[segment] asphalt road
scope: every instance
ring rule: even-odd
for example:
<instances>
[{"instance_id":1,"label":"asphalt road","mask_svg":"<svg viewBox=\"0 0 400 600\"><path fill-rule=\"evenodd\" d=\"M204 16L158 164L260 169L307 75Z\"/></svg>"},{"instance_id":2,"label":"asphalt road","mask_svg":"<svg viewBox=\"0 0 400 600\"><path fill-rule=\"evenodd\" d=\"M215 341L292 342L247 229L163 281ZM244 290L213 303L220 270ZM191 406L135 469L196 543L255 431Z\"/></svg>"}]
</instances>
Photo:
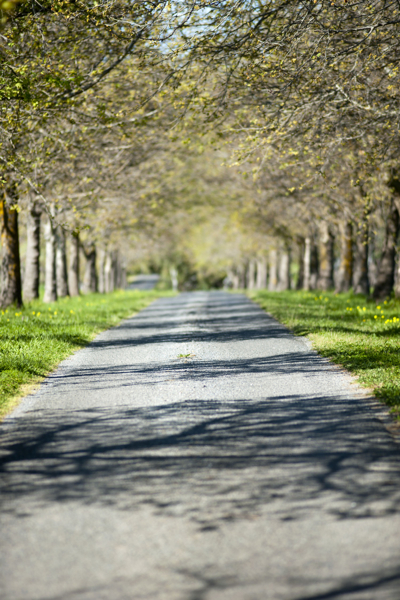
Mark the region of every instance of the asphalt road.
<instances>
[{"instance_id":1,"label":"asphalt road","mask_svg":"<svg viewBox=\"0 0 400 600\"><path fill-rule=\"evenodd\" d=\"M134 281L127 286L127 289L150 290L154 289L158 282L161 277L157 274L140 274L135 277Z\"/></svg>"},{"instance_id":2,"label":"asphalt road","mask_svg":"<svg viewBox=\"0 0 400 600\"><path fill-rule=\"evenodd\" d=\"M198 292L159 300L135 317L100 335L91 345L64 362L34 396L28 397L2 426L0 597L4 600L398 600L400 596L400 448L377 417L376 412L351 381L241 295Z\"/></svg>"}]
</instances>

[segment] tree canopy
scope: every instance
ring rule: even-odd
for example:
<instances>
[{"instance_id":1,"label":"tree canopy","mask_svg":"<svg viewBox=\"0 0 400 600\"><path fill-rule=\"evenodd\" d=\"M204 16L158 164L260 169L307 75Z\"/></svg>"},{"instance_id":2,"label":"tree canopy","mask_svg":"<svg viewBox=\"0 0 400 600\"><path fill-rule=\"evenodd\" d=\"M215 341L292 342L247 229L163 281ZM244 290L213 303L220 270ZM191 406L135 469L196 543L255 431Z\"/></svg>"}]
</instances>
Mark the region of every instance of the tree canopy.
<instances>
[{"instance_id":1,"label":"tree canopy","mask_svg":"<svg viewBox=\"0 0 400 600\"><path fill-rule=\"evenodd\" d=\"M19 213L27 224L29 211L41 209L53 228L81 236L82 246L117 250L134 262L138 256L160 269L177 262L195 281L254 280L252 261L270 261L270 283L279 258L291 270L287 257L297 256L292 272L281 277L281 285L349 287L368 293L373 286L377 298L394 289L400 294L400 273L396 275L396 248L399 226L398 150L399 146L399 2L379 0L369 2L276 0L180 1L147 2L116 0L106 2L13 0L1 2L0 125L0 167L3 190L3 304L19 299L4 291L13 277L8 249L13 244L6 224ZM345 265L350 261L352 272L343 283Z\"/></svg>"}]
</instances>

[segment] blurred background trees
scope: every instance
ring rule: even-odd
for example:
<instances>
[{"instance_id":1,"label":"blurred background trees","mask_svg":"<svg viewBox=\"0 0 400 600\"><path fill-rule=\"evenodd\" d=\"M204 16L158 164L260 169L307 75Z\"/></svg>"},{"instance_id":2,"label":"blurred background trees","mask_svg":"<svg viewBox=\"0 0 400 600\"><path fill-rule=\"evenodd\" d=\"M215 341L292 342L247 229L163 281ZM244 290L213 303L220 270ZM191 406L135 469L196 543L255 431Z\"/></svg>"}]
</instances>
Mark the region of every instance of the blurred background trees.
<instances>
[{"instance_id":1,"label":"blurred background trees","mask_svg":"<svg viewBox=\"0 0 400 600\"><path fill-rule=\"evenodd\" d=\"M393 293L400 296L399 226L400 192L399 159L399 5L395 2L376 0L367 3L261 0L129 2L33 1L1 2L0 133L1 224L2 228L1 305L37 298L41 281L47 301L82 291L108 291L126 284L126 276L142 270L161 273L161 285L171 286L176 276L180 289L216 287L287 289L332 289L373 295L377 301Z\"/></svg>"}]
</instances>

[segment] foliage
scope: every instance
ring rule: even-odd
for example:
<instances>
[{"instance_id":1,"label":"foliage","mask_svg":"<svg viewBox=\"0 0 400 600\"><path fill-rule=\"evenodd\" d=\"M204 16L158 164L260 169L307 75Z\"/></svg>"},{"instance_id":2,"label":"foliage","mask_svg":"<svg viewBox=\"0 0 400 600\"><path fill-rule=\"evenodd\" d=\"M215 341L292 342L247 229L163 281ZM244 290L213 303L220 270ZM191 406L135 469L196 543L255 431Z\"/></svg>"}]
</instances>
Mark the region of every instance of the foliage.
<instances>
[{"instance_id":1,"label":"foliage","mask_svg":"<svg viewBox=\"0 0 400 600\"><path fill-rule=\"evenodd\" d=\"M380 240L393 189L399 148L398 45L399 10L396 3L373 0L369 3L251 0L159 2L84 2L80 0L40 3L27 0L16 6L2 30L4 41L0 71L1 115L0 151L4 178L18 179L22 216L33 195L41 200L52 219L67 229L80 231L83 242L124 247L123 254L166 270L179 263L189 279L196 277L200 285L221 281L231 267L267 253L270 247L301 247L306 238L317 238L320 224L326 221L336 235L345 221L351 222L356 236L362 226L371 229L370 241Z\"/></svg>"}]
</instances>

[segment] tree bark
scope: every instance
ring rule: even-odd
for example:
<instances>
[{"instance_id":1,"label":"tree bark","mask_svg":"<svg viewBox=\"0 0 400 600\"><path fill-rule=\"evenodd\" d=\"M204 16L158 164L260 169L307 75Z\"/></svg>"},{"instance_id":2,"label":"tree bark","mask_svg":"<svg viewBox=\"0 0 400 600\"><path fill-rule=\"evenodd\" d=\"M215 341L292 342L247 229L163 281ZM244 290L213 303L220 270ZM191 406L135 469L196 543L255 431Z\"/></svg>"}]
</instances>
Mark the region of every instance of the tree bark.
<instances>
[{"instance_id":1,"label":"tree bark","mask_svg":"<svg viewBox=\"0 0 400 600\"><path fill-rule=\"evenodd\" d=\"M400 251L398 248L397 253L396 259L395 276L394 293L396 298L400 298Z\"/></svg>"},{"instance_id":2,"label":"tree bark","mask_svg":"<svg viewBox=\"0 0 400 600\"><path fill-rule=\"evenodd\" d=\"M80 291L79 287L80 253L79 255L80 246L79 233L75 232L70 235L70 246L68 278L68 284L70 296L79 296Z\"/></svg>"},{"instance_id":3,"label":"tree bark","mask_svg":"<svg viewBox=\"0 0 400 600\"><path fill-rule=\"evenodd\" d=\"M38 202L32 202L28 208L27 217L27 245L25 267L23 286L23 295L25 301L30 301L39 297L40 267L40 229L42 209Z\"/></svg>"},{"instance_id":4,"label":"tree bark","mask_svg":"<svg viewBox=\"0 0 400 600\"><path fill-rule=\"evenodd\" d=\"M376 285L374 289L373 296L376 301L382 300L389 296L392 291L394 286L395 272L396 246L399 230L399 212L392 197L390 204L389 211L387 219L384 245L379 267L378 275Z\"/></svg>"},{"instance_id":5,"label":"tree bark","mask_svg":"<svg viewBox=\"0 0 400 600\"><path fill-rule=\"evenodd\" d=\"M86 259L85 271L83 285L83 293L92 293L97 292L97 285L98 283L96 269L96 249L94 244L90 244L87 248L83 247L84 254Z\"/></svg>"},{"instance_id":6,"label":"tree bark","mask_svg":"<svg viewBox=\"0 0 400 600\"><path fill-rule=\"evenodd\" d=\"M327 221L322 221L320 225L319 250L319 269L317 287L322 290L326 291L334 287L334 281L333 277L334 269L334 237Z\"/></svg>"},{"instance_id":7,"label":"tree bark","mask_svg":"<svg viewBox=\"0 0 400 600\"><path fill-rule=\"evenodd\" d=\"M400 248L398 245L397 247L396 257L395 278L394 292L396 298L400 298ZM397 196L394 200L399 216L400 218L400 198Z\"/></svg>"},{"instance_id":8,"label":"tree bark","mask_svg":"<svg viewBox=\"0 0 400 600\"><path fill-rule=\"evenodd\" d=\"M2 249L1 256L1 282L0 307L4 308L15 303L18 307L22 307L22 297L21 274L19 246L18 212L15 206L17 199L17 195L16 186L9 186L0 202L1 236Z\"/></svg>"},{"instance_id":9,"label":"tree bark","mask_svg":"<svg viewBox=\"0 0 400 600\"><path fill-rule=\"evenodd\" d=\"M111 254L112 262L112 268L111 272L112 274L112 278L113 290L117 289L118 287L118 252L114 250Z\"/></svg>"},{"instance_id":10,"label":"tree bark","mask_svg":"<svg viewBox=\"0 0 400 600\"><path fill-rule=\"evenodd\" d=\"M121 273L120 288L122 289L126 289L127 285L127 284L126 263L124 259L120 264L121 268Z\"/></svg>"},{"instance_id":11,"label":"tree bark","mask_svg":"<svg viewBox=\"0 0 400 600\"><path fill-rule=\"evenodd\" d=\"M356 237L353 276L353 290L355 294L362 294L369 295L370 288L369 284L368 263L368 241L365 240L365 233L360 229Z\"/></svg>"},{"instance_id":12,"label":"tree bark","mask_svg":"<svg viewBox=\"0 0 400 600\"><path fill-rule=\"evenodd\" d=\"M276 249L269 250L269 270L268 291L276 291L278 281L277 277L278 263L278 255Z\"/></svg>"},{"instance_id":13,"label":"tree bark","mask_svg":"<svg viewBox=\"0 0 400 600\"><path fill-rule=\"evenodd\" d=\"M298 256L298 275L296 285L296 290L300 290L304 288L304 278L305 272L304 274L305 268L304 262L305 254L305 242L304 238L298 238L297 242L299 251Z\"/></svg>"},{"instance_id":14,"label":"tree bark","mask_svg":"<svg viewBox=\"0 0 400 600\"><path fill-rule=\"evenodd\" d=\"M318 277L319 271L319 262L318 249L316 245L312 242L311 248L311 252L310 273L310 289L313 290L317 288Z\"/></svg>"},{"instance_id":15,"label":"tree bark","mask_svg":"<svg viewBox=\"0 0 400 600\"><path fill-rule=\"evenodd\" d=\"M171 281L171 283L173 291L178 291L178 273L177 269L173 266L171 266L169 270Z\"/></svg>"},{"instance_id":16,"label":"tree bark","mask_svg":"<svg viewBox=\"0 0 400 600\"><path fill-rule=\"evenodd\" d=\"M279 269L277 289L279 291L285 291L290 289L291 285L290 277L290 273L291 257L289 248L285 248L280 254L279 263Z\"/></svg>"},{"instance_id":17,"label":"tree bark","mask_svg":"<svg viewBox=\"0 0 400 600\"><path fill-rule=\"evenodd\" d=\"M246 285L246 266L243 262L238 266L237 273L238 271L239 287L241 289L245 289Z\"/></svg>"},{"instance_id":18,"label":"tree bark","mask_svg":"<svg viewBox=\"0 0 400 600\"><path fill-rule=\"evenodd\" d=\"M369 283L370 287L375 288L377 280L378 274L378 266L377 261L374 256L374 253L376 242L375 232L370 232L369 242L368 261L368 273Z\"/></svg>"},{"instance_id":19,"label":"tree bark","mask_svg":"<svg viewBox=\"0 0 400 600\"><path fill-rule=\"evenodd\" d=\"M52 220L49 215L44 228L44 236L46 244L45 278L45 289L43 301L47 303L53 302L57 300L57 290L56 267L56 231Z\"/></svg>"},{"instance_id":20,"label":"tree bark","mask_svg":"<svg viewBox=\"0 0 400 600\"><path fill-rule=\"evenodd\" d=\"M105 264L105 292L109 293L115 290L115 269L114 252L108 251L106 255ZM173 284L173 288L176 292L178 284L174 279ZM171 279L173 277L171 274Z\"/></svg>"},{"instance_id":21,"label":"tree bark","mask_svg":"<svg viewBox=\"0 0 400 600\"><path fill-rule=\"evenodd\" d=\"M304 280L303 289L307 291L311 289L311 238L306 236L304 244Z\"/></svg>"},{"instance_id":22,"label":"tree bark","mask_svg":"<svg viewBox=\"0 0 400 600\"><path fill-rule=\"evenodd\" d=\"M353 226L350 221L340 222L340 263L338 271L335 292L338 293L350 291L353 275Z\"/></svg>"},{"instance_id":23,"label":"tree bark","mask_svg":"<svg viewBox=\"0 0 400 600\"><path fill-rule=\"evenodd\" d=\"M105 270L106 252L104 248L99 249L99 255L98 278L98 288L100 293L105 293L106 289L105 280Z\"/></svg>"},{"instance_id":24,"label":"tree bark","mask_svg":"<svg viewBox=\"0 0 400 600\"><path fill-rule=\"evenodd\" d=\"M353 290L355 294L362 294L369 295L370 288L368 262L369 248L369 219L370 209L368 199L366 201L361 219L357 225L355 240L353 263Z\"/></svg>"},{"instance_id":25,"label":"tree bark","mask_svg":"<svg viewBox=\"0 0 400 600\"><path fill-rule=\"evenodd\" d=\"M250 259L248 266L247 273L247 289L252 290L255 288L256 267L256 263L254 259Z\"/></svg>"},{"instance_id":26,"label":"tree bark","mask_svg":"<svg viewBox=\"0 0 400 600\"><path fill-rule=\"evenodd\" d=\"M399 215L400 217L400 180L397 176L395 170L392 174L392 177L389 183L389 186L392 187L394 194L394 198L393 199ZM395 270L395 275L394 292L396 298L400 298L400 247L397 247L396 265Z\"/></svg>"},{"instance_id":27,"label":"tree bark","mask_svg":"<svg viewBox=\"0 0 400 600\"><path fill-rule=\"evenodd\" d=\"M233 290L234 289L239 289L240 285L238 271L237 267L235 267L230 271L228 272L228 276L231 277Z\"/></svg>"},{"instance_id":28,"label":"tree bark","mask_svg":"<svg viewBox=\"0 0 400 600\"><path fill-rule=\"evenodd\" d=\"M319 266L318 255L318 250L316 246L313 242L311 237L307 237L305 240L304 253L304 290L311 290L316 289L318 277L318 270Z\"/></svg>"},{"instance_id":29,"label":"tree bark","mask_svg":"<svg viewBox=\"0 0 400 600\"><path fill-rule=\"evenodd\" d=\"M116 285L117 289L123 289L126 287L125 268L119 251L117 251L116 254Z\"/></svg>"},{"instance_id":30,"label":"tree bark","mask_svg":"<svg viewBox=\"0 0 400 600\"><path fill-rule=\"evenodd\" d=\"M68 282L67 270L66 247L65 231L59 225L56 230L56 274L57 296L60 297L64 297L69 295Z\"/></svg>"},{"instance_id":31,"label":"tree bark","mask_svg":"<svg viewBox=\"0 0 400 600\"><path fill-rule=\"evenodd\" d=\"M257 259L257 271L256 288L259 289L265 289L267 285L267 263L265 258L263 257Z\"/></svg>"}]
</instances>

